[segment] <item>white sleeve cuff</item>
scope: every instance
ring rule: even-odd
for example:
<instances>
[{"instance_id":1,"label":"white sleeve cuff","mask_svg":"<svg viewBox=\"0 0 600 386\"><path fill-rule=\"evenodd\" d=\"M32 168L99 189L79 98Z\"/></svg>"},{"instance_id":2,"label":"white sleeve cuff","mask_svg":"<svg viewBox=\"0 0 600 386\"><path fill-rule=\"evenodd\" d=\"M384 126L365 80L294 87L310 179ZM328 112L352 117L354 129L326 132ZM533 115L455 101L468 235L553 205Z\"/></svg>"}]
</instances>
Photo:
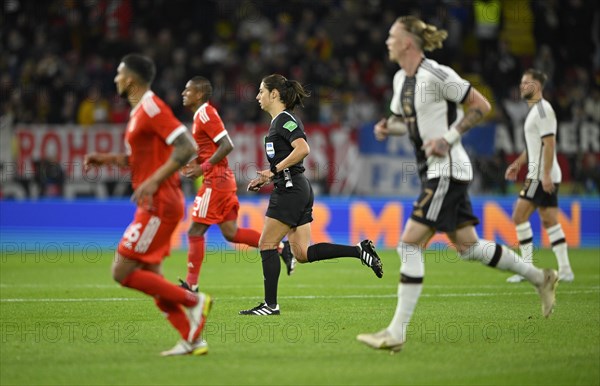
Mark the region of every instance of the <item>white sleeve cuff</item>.
<instances>
[{"instance_id":1,"label":"white sleeve cuff","mask_svg":"<svg viewBox=\"0 0 600 386\"><path fill-rule=\"evenodd\" d=\"M180 125L168 135L165 142L169 145L171 145L173 142L178 136L186 131L187 131L187 127L183 125Z\"/></svg>"},{"instance_id":2,"label":"white sleeve cuff","mask_svg":"<svg viewBox=\"0 0 600 386\"><path fill-rule=\"evenodd\" d=\"M217 142L222 138L228 134L227 130L224 130L221 132L213 138L213 142Z\"/></svg>"}]
</instances>

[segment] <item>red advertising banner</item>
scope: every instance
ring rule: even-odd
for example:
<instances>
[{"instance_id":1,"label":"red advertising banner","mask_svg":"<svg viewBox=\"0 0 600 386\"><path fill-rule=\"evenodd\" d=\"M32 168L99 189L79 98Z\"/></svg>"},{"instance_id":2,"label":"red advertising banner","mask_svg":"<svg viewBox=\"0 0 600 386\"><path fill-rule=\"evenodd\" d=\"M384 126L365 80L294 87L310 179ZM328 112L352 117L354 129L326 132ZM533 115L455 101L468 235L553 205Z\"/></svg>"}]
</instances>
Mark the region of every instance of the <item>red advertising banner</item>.
<instances>
[{"instance_id":1,"label":"red advertising banner","mask_svg":"<svg viewBox=\"0 0 600 386\"><path fill-rule=\"evenodd\" d=\"M22 178L33 178L35 171L35 164L44 159L60 165L69 181L88 181L93 182L128 179L128 171L112 167L83 171L83 161L86 153L95 152L112 152L121 153L125 151L123 140L124 125L70 126L32 125L20 125L15 128L14 143L15 154L12 169L7 164L9 174ZM315 182L323 181L335 193L343 192L350 176L353 162L358 159L358 149L355 134L349 129L328 125L309 124L305 127L311 152L305 163L308 177ZM263 147L263 138L267 131L267 125L242 124L227 128L236 148L228 157L229 163L239 181L246 181L252 178L257 169L266 167L267 163Z\"/></svg>"}]
</instances>

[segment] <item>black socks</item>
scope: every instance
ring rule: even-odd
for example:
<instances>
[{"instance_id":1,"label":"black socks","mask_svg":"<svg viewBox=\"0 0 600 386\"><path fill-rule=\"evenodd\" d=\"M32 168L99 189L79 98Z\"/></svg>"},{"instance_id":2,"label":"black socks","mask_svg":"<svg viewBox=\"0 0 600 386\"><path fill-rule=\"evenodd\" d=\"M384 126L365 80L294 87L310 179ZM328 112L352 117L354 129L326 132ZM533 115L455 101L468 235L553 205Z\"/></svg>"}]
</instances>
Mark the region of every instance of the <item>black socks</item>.
<instances>
[{"instance_id":1,"label":"black socks","mask_svg":"<svg viewBox=\"0 0 600 386\"><path fill-rule=\"evenodd\" d=\"M358 247L354 246L343 245L326 243L319 243L308 247L307 256L308 262L312 262L342 257L349 257L360 258L360 253Z\"/></svg>"},{"instance_id":2,"label":"black socks","mask_svg":"<svg viewBox=\"0 0 600 386\"><path fill-rule=\"evenodd\" d=\"M260 251L262 262L264 281L265 302L268 306L274 308L277 304L277 295L278 283L281 267L280 258L277 249L269 250Z\"/></svg>"}]
</instances>

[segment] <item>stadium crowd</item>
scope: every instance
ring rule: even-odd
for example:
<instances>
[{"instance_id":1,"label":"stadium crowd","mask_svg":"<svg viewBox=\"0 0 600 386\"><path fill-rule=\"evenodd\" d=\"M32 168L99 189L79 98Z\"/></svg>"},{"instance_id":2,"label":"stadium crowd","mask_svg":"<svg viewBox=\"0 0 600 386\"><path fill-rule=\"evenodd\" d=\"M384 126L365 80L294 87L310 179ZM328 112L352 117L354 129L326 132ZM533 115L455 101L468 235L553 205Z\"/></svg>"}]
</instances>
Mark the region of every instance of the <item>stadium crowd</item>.
<instances>
[{"instance_id":1,"label":"stadium crowd","mask_svg":"<svg viewBox=\"0 0 600 386\"><path fill-rule=\"evenodd\" d=\"M113 0L54 0L43 2L3 1L0 43L0 94L2 98L1 131L9 130L16 124L70 124L123 123L127 121L130 107L116 93L113 81L116 66L123 55L130 52L139 52L154 58L159 72L153 89L172 107L177 117L189 121L181 102L181 90L191 76L201 74L212 80L215 91L211 102L220 110L224 123L265 121L256 104L256 80L269 73L282 73L307 85L314 95L298 113L304 121L339 125L352 129L386 115L396 65L388 60L383 42L397 14L414 14L450 32L445 48L432 54L430 58L451 65L464 74L476 74L474 79L490 89L495 109L489 119L509 125L524 112L516 90L523 69L534 66L550 75L546 97L554 107L559 121L600 121L600 9L597 2L581 0L394 0L333 0L316 2L308 0L271 1ZM597 191L600 184L598 153L570 155L571 173L582 191ZM513 13L527 9L519 24L527 26L533 45L528 49L515 49L507 19L520 19ZM481 160L479 170L503 169L509 160L500 152L494 158ZM503 181L483 181L483 187L499 187L502 192Z\"/></svg>"}]
</instances>

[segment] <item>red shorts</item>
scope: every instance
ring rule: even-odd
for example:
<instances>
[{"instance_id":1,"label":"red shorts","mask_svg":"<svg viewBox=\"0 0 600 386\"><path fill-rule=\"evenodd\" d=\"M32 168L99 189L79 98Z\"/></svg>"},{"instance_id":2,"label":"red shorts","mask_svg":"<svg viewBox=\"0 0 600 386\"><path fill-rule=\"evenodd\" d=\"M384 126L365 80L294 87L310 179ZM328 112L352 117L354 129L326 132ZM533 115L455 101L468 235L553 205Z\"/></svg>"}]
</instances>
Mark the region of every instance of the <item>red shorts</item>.
<instances>
[{"instance_id":1,"label":"red shorts","mask_svg":"<svg viewBox=\"0 0 600 386\"><path fill-rule=\"evenodd\" d=\"M118 253L122 256L140 261L147 264L160 264L164 258L170 254L170 246L171 236L177 227L179 222L171 219L166 221L155 215L147 211L138 208L136 212L133 220L124 233L122 238L118 246Z\"/></svg>"},{"instance_id":2,"label":"red shorts","mask_svg":"<svg viewBox=\"0 0 600 386\"><path fill-rule=\"evenodd\" d=\"M208 225L215 224L220 224L227 221L236 220L239 209L239 203L236 191L221 191L211 189L202 184L195 198L191 214L192 221Z\"/></svg>"}]
</instances>

